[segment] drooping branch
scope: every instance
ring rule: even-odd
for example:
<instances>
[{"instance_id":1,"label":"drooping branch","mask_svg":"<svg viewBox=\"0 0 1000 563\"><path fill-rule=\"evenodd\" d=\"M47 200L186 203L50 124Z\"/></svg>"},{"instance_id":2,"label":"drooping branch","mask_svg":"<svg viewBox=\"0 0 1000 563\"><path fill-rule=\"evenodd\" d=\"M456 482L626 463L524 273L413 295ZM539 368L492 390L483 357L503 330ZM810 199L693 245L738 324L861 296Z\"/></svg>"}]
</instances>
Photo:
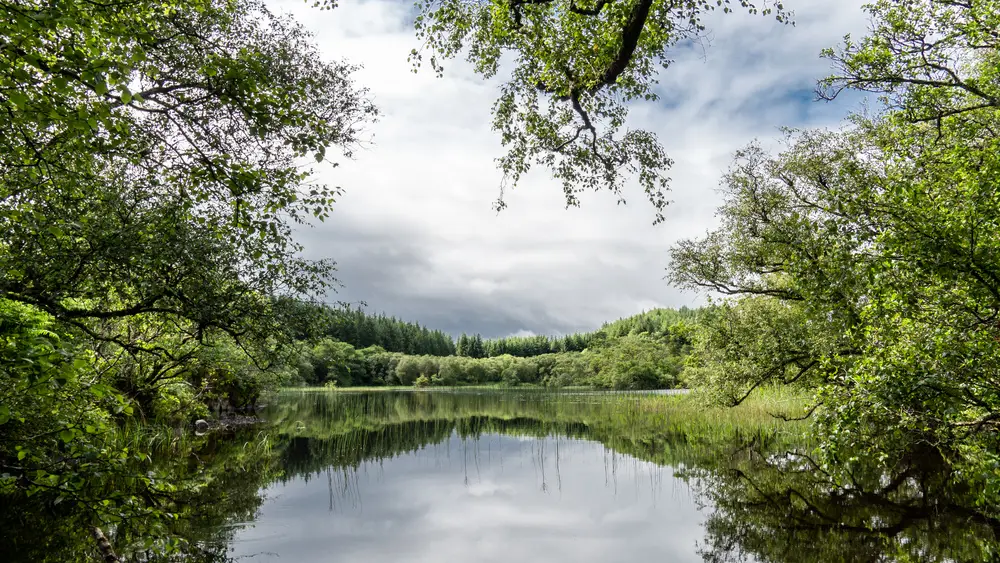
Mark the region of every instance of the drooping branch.
<instances>
[{"instance_id":1,"label":"drooping branch","mask_svg":"<svg viewBox=\"0 0 1000 563\"><path fill-rule=\"evenodd\" d=\"M578 84L574 85L569 96L562 96L558 99L578 99L584 92L591 95L597 93L600 89L615 83L628 67L638 46L640 37L649 17L654 0L639 0L633 8L621 32L621 45L615 57L600 76L595 84L588 86ZM581 8L573 1L570 5L570 11L577 14L596 17L611 0L601 0L592 8ZM548 4L555 0L514 0L511 5L514 15L516 25L520 26L521 16L520 7L524 5L533 5ZM535 87L550 94L557 94L553 88L543 82L539 81ZM672 2L667 11L672 10L674 6ZM573 80L572 76L568 77Z\"/></svg>"}]
</instances>

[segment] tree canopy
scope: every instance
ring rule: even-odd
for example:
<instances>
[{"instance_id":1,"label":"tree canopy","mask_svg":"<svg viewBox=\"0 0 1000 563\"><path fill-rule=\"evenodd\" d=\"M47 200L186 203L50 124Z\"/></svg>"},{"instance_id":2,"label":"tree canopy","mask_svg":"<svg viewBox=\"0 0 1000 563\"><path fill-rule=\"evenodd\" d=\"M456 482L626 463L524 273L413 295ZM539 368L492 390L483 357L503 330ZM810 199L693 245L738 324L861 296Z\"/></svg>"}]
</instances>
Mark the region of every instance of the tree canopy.
<instances>
[{"instance_id":1,"label":"tree canopy","mask_svg":"<svg viewBox=\"0 0 1000 563\"><path fill-rule=\"evenodd\" d=\"M328 287L333 263L304 260L291 226L328 215L339 188L314 183L302 163L352 151L365 124L377 115L364 90L353 85L351 64L323 61L300 24L272 14L257 0L133 0L109 3L68 0L0 2L0 363L0 490L5 502L35 502L45 510L81 510L88 526L115 525L134 517L170 520L190 483L157 472L135 422L186 423L208 414L208 406L252 407L262 392L286 376L275 351L292 339L286 299L312 296Z\"/></svg>"},{"instance_id":2,"label":"tree canopy","mask_svg":"<svg viewBox=\"0 0 1000 563\"><path fill-rule=\"evenodd\" d=\"M773 155L754 145L739 153L723 184L726 200L720 211L721 227L702 238L684 241L673 249L673 282L744 298L707 322L694 351L703 377L724 383L726 397L736 402L757 386L808 379L818 385L815 414L821 425L825 460L847 473L860 455L880 460L888 469L906 467L916 461L945 468L955 489L979 491L974 517L997 522L999 500L996 479L1000 406L997 320L1000 316L1000 203L996 191L1000 170L1000 3L988 1L881 1L869 5L872 34L825 53L835 62L836 74L822 83L828 97L851 88L880 93L884 109L856 116L842 131L791 131L783 151Z\"/></svg>"},{"instance_id":3,"label":"tree canopy","mask_svg":"<svg viewBox=\"0 0 1000 563\"><path fill-rule=\"evenodd\" d=\"M301 167L300 157L312 156L321 161L330 147L346 153L358 142L359 126L376 112L350 78L354 67L321 59L301 26L286 18L273 16L256 0L179 2L167 0L137 0L119 4L61 1L2 3L3 40L0 44L0 91L2 95L0 154L0 230L5 233L0 248L0 297L36 306L96 338L128 343L112 328L115 320L149 314L185 320L197 337L214 328L242 337L270 309L269 296L316 292L325 287L331 264L306 262L297 255L300 246L291 238L290 225L312 217L326 218L338 189L308 182L309 170Z\"/></svg>"},{"instance_id":4,"label":"tree canopy","mask_svg":"<svg viewBox=\"0 0 1000 563\"><path fill-rule=\"evenodd\" d=\"M414 352L451 353L451 338L418 326L347 311L319 332L301 302L328 289L334 264L303 259L292 228L328 216L340 188L315 183L307 163L350 154L377 110L352 80L353 65L323 60L300 24L271 14L259 0L132 0L110 3L73 0L0 1L0 387L0 496L56 514L73 513L73 526L122 526L121 538L158 535L155 551L176 550L170 524L208 480L156 464L135 422L188 423L215 408L252 408L263 391L296 377L309 382L445 385L455 382L579 384L628 389L678 383L679 357L694 342L687 373L730 403L739 403L757 388L777 383L814 387L823 469L833 482L851 483L860 459L876 460L903 482L933 467L968 519L1000 530L1000 348L1000 2L993 0L878 0L868 6L871 33L824 53L836 70L818 89L829 100L848 90L877 93L881 106L834 131L789 131L783 149L772 153L756 143L739 152L725 180L720 227L702 238L683 241L672 252L674 283L735 297L688 325L686 315L653 312L575 339L460 339L459 352L472 358L401 357L373 344ZM789 22L782 3L720 0L420 0L416 6L417 66L465 55L482 77L506 76L492 119L508 152L497 160L511 188L536 164L550 169L573 206L582 190L608 189L622 198L625 184L635 178L662 220L670 161L653 133L628 127L629 103L656 99L656 72L670 65L670 49L700 38L706 13L734 6ZM334 336L309 348L304 365L289 365L278 351L304 336ZM147 518L149 534L128 534L127 522ZM594 351L547 354L555 347Z\"/></svg>"}]
</instances>

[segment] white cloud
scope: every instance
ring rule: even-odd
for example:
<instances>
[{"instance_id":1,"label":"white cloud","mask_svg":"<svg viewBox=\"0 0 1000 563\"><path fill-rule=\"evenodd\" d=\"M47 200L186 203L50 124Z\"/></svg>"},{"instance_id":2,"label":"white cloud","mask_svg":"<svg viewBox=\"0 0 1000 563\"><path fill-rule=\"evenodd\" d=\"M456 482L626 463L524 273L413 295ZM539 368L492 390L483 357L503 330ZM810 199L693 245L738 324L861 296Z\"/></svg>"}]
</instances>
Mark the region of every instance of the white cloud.
<instances>
[{"instance_id":1,"label":"white cloud","mask_svg":"<svg viewBox=\"0 0 1000 563\"><path fill-rule=\"evenodd\" d=\"M700 297L670 288L663 279L669 245L683 237L696 236L712 226L719 195L714 191L733 151L756 137L767 143L778 137L777 126L835 125L854 103L803 102L829 67L818 55L822 48L835 45L844 34L865 31L861 0L812 0L795 5L797 26L782 26L769 18L739 14L709 16L712 39L706 49L677 49L673 66L660 77L661 103L635 106L630 123L656 131L676 164L670 174L673 180L666 223L652 227L653 212L636 188L627 206L617 206L610 193L585 194L581 209L564 210L561 187L542 170L534 171L507 197L508 209L498 215L491 210L501 178L492 159L502 154L498 137L490 129L490 109L499 83L481 81L462 60L449 62L442 80L428 70L413 75L406 56L417 44L406 20L409 3L375 0L346 3L332 11L316 11L300 0L276 0L269 3L279 11L289 11L314 33L324 55L365 65L356 78L371 91L384 116L370 128L376 143L337 169L322 169L319 178L347 189L329 222L299 233L310 257L332 257L340 263L340 278L347 286L337 298L366 301L372 308L455 333L476 331L492 337L524 331L547 333L595 329L603 322L654 307L698 304Z\"/></svg>"}]
</instances>

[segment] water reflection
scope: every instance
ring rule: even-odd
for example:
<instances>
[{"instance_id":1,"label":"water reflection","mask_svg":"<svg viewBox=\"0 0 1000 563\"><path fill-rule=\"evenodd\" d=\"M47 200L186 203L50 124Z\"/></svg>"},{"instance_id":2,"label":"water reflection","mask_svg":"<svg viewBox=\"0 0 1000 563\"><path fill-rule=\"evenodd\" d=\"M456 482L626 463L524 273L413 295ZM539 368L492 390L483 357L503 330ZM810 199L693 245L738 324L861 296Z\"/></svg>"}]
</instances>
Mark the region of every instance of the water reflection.
<instances>
[{"instance_id":1,"label":"water reflection","mask_svg":"<svg viewBox=\"0 0 1000 563\"><path fill-rule=\"evenodd\" d=\"M754 450L745 462L725 470L695 470L699 502L713 505L713 513L706 523L706 546L701 553L707 562L753 561L786 562L921 561L996 561L997 521L987 518L971 507L962 505L944 472L927 468L932 455L916 458L908 465L891 471L871 465L860 465L844 479L834 479L806 454L774 453L765 456Z\"/></svg>"},{"instance_id":2,"label":"water reflection","mask_svg":"<svg viewBox=\"0 0 1000 563\"><path fill-rule=\"evenodd\" d=\"M353 468L327 468L294 477L265 491L269 498L253 527L240 531L234 543L235 557L254 556L252 561L436 561L504 561L517 560L578 561L645 560L698 561L695 542L702 534L703 518L686 483L674 477L671 469L610 451L592 441L555 437L541 438L485 434L475 438L462 438L455 432L438 442L392 458L364 462Z\"/></svg>"},{"instance_id":3,"label":"water reflection","mask_svg":"<svg viewBox=\"0 0 1000 563\"><path fill-rule=\"evenodd\" d=\"M177 493L157 506L177 517L127 520L107 530L117 552L134 562L331 561L585 561L651 560L728 562L983 561L994 559L1000 528L989 507L982 507L932 450L917 452L897 468L885 468L861 459L851 463L846 478L829 475L807 455L815 446L806 435L762 412L705 411L666 397L520 391L477 391L473 392L285 393L267 410L268 427L247 432L193 439L155 459L155 475L178 485ZM94 561L89 514L66 505L41 506L24 499L0 507L1 561L38 563ZM169 554L157 546L174 545Z\"/></svg>"},{"instance_id":4,"label":"water reflection","mask_svg":"<svg viewBox=\"0 0 1000 563\"><path fill-rule=\"evenodd\" d=\"M892 470L858 464L847 483L835 481L805 454L812 448L802 435L764 424L728 427L722 419L699 425L699 417L656 408L645 398L580 394L471 392L345 395L315 394L288 399L270 415L289 435L280 461L286 476L265 493L274 497L265 504L255 527L236 536L235 553L242 556L266 550L300 560L351 561L374 557L378 560L495 560L543 555L552 561L665 558L672 561L983 561L1000 529L944 494L947 477L927 466L928 456L917 456L911 466Z\"/></svg>"}]
</instances>

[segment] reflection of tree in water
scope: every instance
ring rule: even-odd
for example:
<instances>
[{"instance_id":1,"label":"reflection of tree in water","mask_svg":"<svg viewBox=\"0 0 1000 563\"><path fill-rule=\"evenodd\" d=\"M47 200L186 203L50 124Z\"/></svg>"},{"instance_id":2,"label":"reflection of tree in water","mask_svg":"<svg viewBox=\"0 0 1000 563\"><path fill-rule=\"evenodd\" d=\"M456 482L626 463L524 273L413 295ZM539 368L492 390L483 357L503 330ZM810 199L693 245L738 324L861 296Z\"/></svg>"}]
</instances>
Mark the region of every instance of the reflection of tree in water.
<instances>
[{"instance_id":1,"label":"reflection of tree in water","mask_svg":"<svg viewBox=\"0 0 1000 563\"><path fill-rule=\"evenodd\" d=\"M124 513L122 521L115 523L97 522L112 542L114 550L125 562L154 563L164 561L183 561L187 563L230 563L229 545L238 529L255 518L264 500L259 491L277 476L271 458L273 451L265 435L251 431L217 433L205 437L163 446L160 457L154 461L149 473L159 479L168 480L176 488L173 492L147 500L161 513L145 514L139 517ZM0 559L5 563L38 563L42 562L87 563L99 560L95 542L87 532L95 523L91 512L83 507L67 502L41 507L25 502L19 505L0 506L0 529L7 531L16 530L16 534L5 535L0 550ZM96 485L123 491L136 485L113 476L93 476L94 480L103 479ZM169 554L165 552L168 543L172 546Z\"/></svg>"},{"instance_id":2,"label":"reflection of tree in water","mask_svg":"<svg viewBox=\"0 0 1000 563\"><path fill-rule=\"evenodd\" d=\"M701 551L706 561L817 562L879 561L982 561L990 559L987 549L998 544L998 523L970 501L974 494L955 486L931 452L917 452L891 473L859 463L839 484L806 456L783 454L800 443L777 434L685 430L648 420L645 412L622 412L619 407L590 398L510 397L410 393L402 396L323 394L283 403L270 413L273 424L266 434L209 437L191 445L190 452L158 460L159 474L180 483L195 481L204 483L169 506L181 516L175 521L130 521L107 531L118 553L133 561L158 561L142 547L146 538L184 538L180 551L186 562L229 562L227 548L236 530L256 517L266 485L296 479L324 479L330 511L361 510L362 486L381 486L382 462L417 451L437 465L461 463L463 482L481 481L485 468L502 469L510 462L510 439L521 438L519 462L532 464L541 492L562 491L562 472L577 451L593 451L583 441L602 443L606 487L616 495L634 485L637 494L657 495L667 467L691 485L708 516ZM0 511L0 522L22 531L19 545L33 548L4 553L7 561L90 561L93 547L78 531L87 519L54 506L49 513ZM82 538L79 542L62 542L62 538ZM247 447L266 442L271 447Z\"/></svg>"},{"instance_id":3,"label":"reflection of tree in water","mask_svg":"<svg viewBox=\"0 0 1000 563\"><path fill-rule=\"evenodd\" d=\"M998 537L998 521L974 509L959 489L952 488L935 451L916 452L905 465L891 471L857 463L840 483L807 454L795 453L767 454L758 447L742 450L731 466L695 468L688 473L709 513L702 556L708 562L757 561L780 563L804 562L961 561L989 561Z\"/></svg>"},{"instance_id":4,"label":"reflection of tree in water","mask_svg":"<svg viewBox=\"0 0 1000 563\"><path fill-rule=\"evenodd\" d=\"M796 442L785 439L782 434L689 432L645 423L639 414L617 411L590 397L568 404L542 396L512 399L487 395L460 396L432 393L347 399L321 395L309 409L321 416L304 417L312 435L332 434L329 438L289 437L283 453L284 479L314 474L330 466L364 472L369 464L425 448L442 446L432 454L435 459L452 456L450 436L460 438L464 483L479 478L482 464L494 461L493 436L528 437L519 447L535 469L541 491L560 490L564 446L580 439L603 443L606 486L617 494L623 467L636 488L647 486L639 480L638 464L648 462L676 468L677 475L691 483L708 516L701 552L706 561L821 562L876 561L983 561L991 557L986 550L997 544L997 523L971 502L972 496L953 486L933 450L911 454L908 464L888 471L856 461L846 481L839 483L808 456L777 453L797 450ZM649 472L649 492L655 495L662 481L662 472ZM332 487L356 495L357 488ZM498 461L502 469L504 461L501 446Z\"/></svg>"},{"instance_id":5,"label":"reflection of tree in water","mask_svg":"<svg viewBox=\"0 0 1000 563\"><path fill-rule=\"evenodd\" d=\"M496 466L502 472L505 459L504 438L519 437L516 459L531 464L541 492L562 491L562 459L567 445L578 444L589 450L583 443L593 443L590 429L584 424L552 423L525 417L506 419L481 416L455 420L423 420L387 425L374 430L358 430L331 438L285 437L281 442L280 464L285 470L280 480L284 482L299 478L306 481L322 475L328 482L330 511L346 507L359 508L361 501L359 478L368 476L386 460L399 456L420 451L423 458L433 460L435 469L440 469L443 463L461 463L463 486L482 481L482 470ZM661 467L603 447L602 452L606 486L617 495L620 471L625 468L637 491L648 486L652 495L663 481Z\"/></svg>"}]
</instances>

